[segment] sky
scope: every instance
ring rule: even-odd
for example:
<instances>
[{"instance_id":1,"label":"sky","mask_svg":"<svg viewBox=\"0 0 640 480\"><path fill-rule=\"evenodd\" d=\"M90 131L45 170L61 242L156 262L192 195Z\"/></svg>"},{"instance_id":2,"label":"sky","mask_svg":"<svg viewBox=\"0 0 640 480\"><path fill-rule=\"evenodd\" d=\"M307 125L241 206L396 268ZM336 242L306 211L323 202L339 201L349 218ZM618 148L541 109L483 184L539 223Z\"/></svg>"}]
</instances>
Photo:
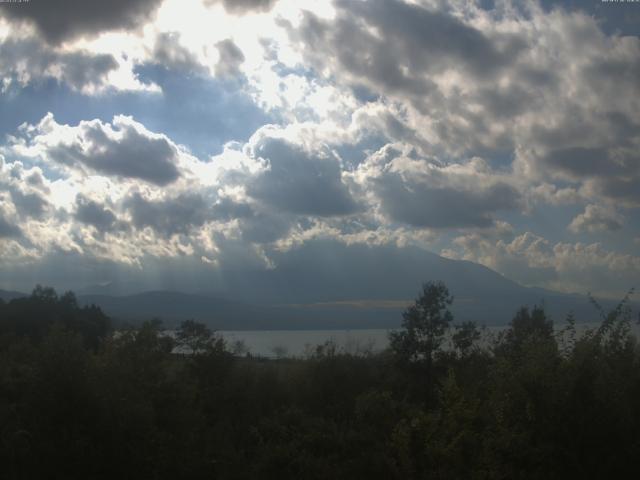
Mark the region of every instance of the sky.
<instances>
[{"instance_id":1,"label":"sky","mask_svg":"<svg viewBox=\"0 0 640 480\"><path fill-rule=\"evenodd\" d=\"M215 292L267 271L313 276L315 264L337 276L361 267L362 258L411 266L418 251L482 264L525 286L616 297L640 283L640 2L571 1L551 2L400 0L109 0L32 0L21 3L0 3L0 289L30 290L37 282L75 290L91 285L121 284L123 291L157 288ZM393 284L403 272L393 268L384 282Z\"/></svg>"}]
</instances>

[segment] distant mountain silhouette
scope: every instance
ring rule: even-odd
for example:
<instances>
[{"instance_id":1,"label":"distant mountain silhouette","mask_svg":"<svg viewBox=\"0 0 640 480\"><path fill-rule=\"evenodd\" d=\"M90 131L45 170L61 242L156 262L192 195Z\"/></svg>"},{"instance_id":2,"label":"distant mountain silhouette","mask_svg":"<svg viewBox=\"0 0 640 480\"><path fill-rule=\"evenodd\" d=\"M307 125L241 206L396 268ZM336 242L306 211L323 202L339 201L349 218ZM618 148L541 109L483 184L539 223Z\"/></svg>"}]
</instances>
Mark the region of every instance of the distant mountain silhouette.
<instances>
[{"instance_id":1,"label":"distant mountain silhouette","mask_svg":"<svg viewBox=\"0 0 640 480\"><path fill-rule=\"evenodd\" d=\"M454 297L453 311L456 321L472 320L484 325L503 325L509 322L520 306L543 305L555 322L563 321L569 312L573 312L578 322L599 321L598 314L585 295L566 294L538 288L523 287L487 267L467 261L451 260L417 248L407 247L402 255L394 255L393 249L382 253L380 248L352 248L347 246L327 257L323 249L313 250L299 256L294 252L282 257L273 270L244 271L242 275L225 277L226 290L213 293L183 293L171 289L123 295L119 292L131 291L130 284L106 283L78 290L78 299L81 304L96 304L115 320L136 321L157 317L172 325L187 318L202 321L217 329L323 329L392 328L400 325L402 312L413 300L423 282L431 280L443 280ZM23 294L17 292L0 292L0 297L6 300ZM603 300L602 307L611 309L616 302ZM337 266L343 266L337 275Z\"/></svg>"},{"instance_id":2,"label":"distant mountain silhouette","mask_svg":"<svg viewBox=\"0 0 640 480\"><path fill-rule=\"evenodd\" d=\"M96 304L114 319L135 322L158 317L171 326L185 319L193 319L205 322L215 329L238 330L285 329L346 329L369 328L394 328L400 325L402 311L411 303L411 299L388 301L348 301L282 305L268 305L248 304L199 295L165 291L154 291L128 296L82 295L78 298L81 304ZM504 325L509 322L518 308L523 305L544 304L546 309L556 321L564 320L568 312L573 312L581 323L597 321L597 314L586 297L522 288L508 296L498 293L459 297L452 308L456 321L474 320L480 324L493 325ZM614 302L604 301L604 307L611 307Z\"/></svg>"},{"instance_id":3,"label":"distant mountain silhouette","mask_svg":"<svg viewBox=\"0 0 640 480\"><path fill-rule=\"evenodd\" d=\"M19 298L27 296L27 294L21 292L13 291L1 290L0 288L0 299L5 300L3 301L7 302L16 298Z\"/></svg>"}]
</instances>

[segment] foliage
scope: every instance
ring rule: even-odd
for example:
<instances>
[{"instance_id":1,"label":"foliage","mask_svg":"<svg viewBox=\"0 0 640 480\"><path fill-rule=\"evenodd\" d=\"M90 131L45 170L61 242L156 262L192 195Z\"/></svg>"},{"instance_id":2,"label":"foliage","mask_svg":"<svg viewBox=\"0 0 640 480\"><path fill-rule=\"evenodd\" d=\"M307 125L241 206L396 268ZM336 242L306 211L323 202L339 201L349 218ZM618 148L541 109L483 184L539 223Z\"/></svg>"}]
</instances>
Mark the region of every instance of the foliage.
<instances>
[{"instance_id":1,"label":"foliage","mask_svg":"<svg viewBox=\"0 0 640 480\"><path fill-rule=\"evenodd\" d=\"M87 345L93 348L97 348L102 339L106 336L110 329L109 320L99 308L93 305L80 307L73 292L66 292L62 296L58 296L54 289L37 285L29 297L15 299L7 303L0 303L0 334L9 332L29 337L33 340L41 340L54 324L58 324L63 328L72 330L80 334Z\"/></svg>"},{"instance_id":2,"label":"foliage","mask_svg":"<svg viewBox=\"0 0 640 480\"><path fill-rule=\"evenodd\" d=\"M473 348L481 338L482 333L475 322L467 321L455 326L456 331L452 336L452 342L455 349L463 356L470 354Z\"/></svg>"},{"instance_id":3,"label":"foliage","mask_svg":"<svg viewBox=\"0 0 640 480\"><path fill-rule=\"evenodd\" d=\"M38 288L30 298L0 304L0 460L3 466L2 479L57 478L315 479L380 479L629 478L636 474L640 456L640 349L632 331L628 297L613 312L604 312L601 326L578 335L577 319L570 317L566 329L557 332L541 306L517 311L509 327L492 343L481 344L483 332L473 323L459 324L450 337L453 349L446 349L451 297L443 284L427 284L416 304L405 313L404 333L387 353L352 354L329 342L310 351L305 359L282 358L271 360L231 353L223 340L204 325L191 321L183 322L175 336L167 335L158 321L148 321L136 328L95 336L87 325L95 314L77 305L72 295L57 296L51 289ZM425 403L423 384L429 374L432 397Z\"/></svg>"},{"instance_id":4,"label":"foliage","mask_svg":"<svg viewBox=\"0 0 640 480\"><path fill-rule=\"evenodd\" d=\"M403 314L402 330L390 333L390 347L398 357L409 362L423 362L431 366L434 355L442 345L444 336L454 318L448 308L453 301L446 286L441 282L428 282L423 285L422 293L416 300Z\"/></svg>"}]
</instances>

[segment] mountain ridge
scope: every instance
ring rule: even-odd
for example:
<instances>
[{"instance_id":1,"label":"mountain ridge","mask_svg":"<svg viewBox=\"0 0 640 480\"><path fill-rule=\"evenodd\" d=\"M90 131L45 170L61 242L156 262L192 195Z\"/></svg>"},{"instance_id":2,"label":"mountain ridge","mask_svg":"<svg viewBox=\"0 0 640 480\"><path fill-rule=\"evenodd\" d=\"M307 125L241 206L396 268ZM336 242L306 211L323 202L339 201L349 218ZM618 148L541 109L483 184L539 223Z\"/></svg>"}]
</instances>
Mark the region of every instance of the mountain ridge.
<instances>
[{"instance_id":1,"label":"mountain ridge","mask_svg":"<svg viewBox=\"0 0 640 480\"><path fill-rule=\"evenodd\" d=\"M276 260L274 269L251 269L241 272L226 272L225 281L217 285L200 284L184 285L184 290L164 287L143 289L143 285L129 280L122 282L105 282L76 290L79 302L84 305L93 303L100 306L106 314L119 321L139 321L156 317L172 325L186 319L202 321L219 330L395 328L401 324L403 310L420 294L420 285L426 281L444 281L454 298L452 310L456 322L471 321L490 326L507 324L521 306L544 305L550 317L558 323L572 311L578 322L600 321L598 313L586 295L558 292L537 287L525 287L486 266L465 260L450 259L416 247L406 246L401 256L395 250L384 247L357 248L347 245L328 254L320 241ZM617 302L605 299L600 301L604 309L613 308ZM20 292L5 292L9 297ZM131 292L136 287L144 290Z\"/></svg>"}]
</instances>

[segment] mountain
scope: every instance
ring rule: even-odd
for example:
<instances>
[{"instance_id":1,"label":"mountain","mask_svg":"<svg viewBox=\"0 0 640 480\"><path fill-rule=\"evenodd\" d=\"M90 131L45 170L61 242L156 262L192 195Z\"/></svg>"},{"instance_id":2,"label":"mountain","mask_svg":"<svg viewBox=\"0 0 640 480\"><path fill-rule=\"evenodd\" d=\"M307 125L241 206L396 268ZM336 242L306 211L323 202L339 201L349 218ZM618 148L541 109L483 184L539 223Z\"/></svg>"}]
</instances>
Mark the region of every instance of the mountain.
<instances>
[{"instance_id":1,"label":"mountain","mask_svg":"<svg viewBox=\"0 0 640 480\"><path fill-rule=\"evenodd\" d=\"M152 291L126 296L82 295L77 298L82 305L94 304L100 306L108 315L117 320L137 322L154 318L162 319L167 325L176 325L182 320L193 319L207 323L214 329L239 330L310 329L381 328L395 326L394 315L390 316L388 310L373 308L355 310L349 307L334 307L330 305L283 305L251 304L228 300L210 296L168 291Z\"/></svg>"},{"instance_id":2,"label":"mountain","mask_svg":"<svg viewBox=\"0 0 640 480\"><path fill-rule=\"evenodd\" d=\"M291 251L276 260L277 268L248 270L241 272L225 272L223 285L208 285L203 282L197 286L207 292L196 293L193 285L184 286L193 293L185 293L168 288L125 295L121 292L132 292L131 283L106 282L76 291L80 304L97 304L115 320L136 321L158 317L170 325L186 319L202 320L217 329L237 330L248 329L329 329L392 328L400 325L403 311L420 292L420 284L430 280L445 282L455 299L452 309L456 321L472 320L484 325L506 325L521 306L544 305L547 312L558 323L572 311L579 322L599 321L598 314L586 296L560 293L539 288L523 287L487 267L470 262L448 259L418 248L406 247L400 255L396 249L352 247L347 245L340 249L328 249L312 244L303 250ZM0 297L7 299L22 295L18 292L0 292ZM603 300L601 305L606 309L612 308L616 302Z\"/></svg>"},{"instance_id":3,"label":"mountain","mask_svg":"<svg viewBox=\"0 0 640 480\"><path fill-rule=\"evenodd\" d=\"M16 298L21 298L27 296L27 294L20 292L15 291L1 290L0 288L0 299L5 300L3 301L8 302Z\"/></svg>"},{"instance_id":4,"label":"mountain","mask_svg":"<svg viewBox=\"0 0 640 480\"><path fill-rule=\"evenodd\" d=\"M392 328L400 326L402 312L412 300L398 300L378 301L362 300L281 305L267 305L249 304L200 295L163 291L154 291L128 296L84 295L78 297L81 304L95 304L100 306L108 315L117 320L136 322L157 317L172 326L185 319L193 319L207 323L213 328L227 330L322 329ZM520 306L544 303L547 311L555 321L563 320L569 312L573 312L579 321L590 322L598 320L597 313L587 298L522 288L517 294L506 297L498 293L481 296L466 296L455 301L452 310L456 321L473 320L480 324L493 325L506 325ZM604 301L603 307L612 308L612 302Z\"/></svg>"}]
</instances>

